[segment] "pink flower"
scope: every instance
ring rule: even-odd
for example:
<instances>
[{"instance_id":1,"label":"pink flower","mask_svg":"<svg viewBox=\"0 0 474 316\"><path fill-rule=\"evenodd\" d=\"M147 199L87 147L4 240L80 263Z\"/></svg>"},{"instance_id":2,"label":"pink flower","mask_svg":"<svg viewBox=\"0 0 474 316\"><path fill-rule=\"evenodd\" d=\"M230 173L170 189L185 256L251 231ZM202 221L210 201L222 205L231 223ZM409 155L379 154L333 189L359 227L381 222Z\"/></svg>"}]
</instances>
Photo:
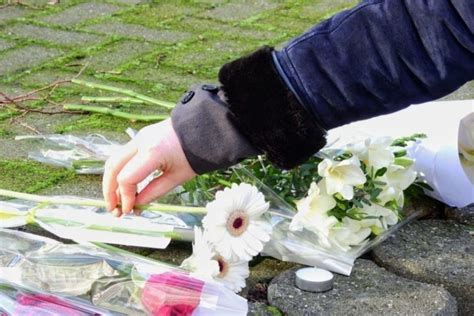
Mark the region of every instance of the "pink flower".
<instances>
[{"instance_id":1,"label":"pink flower","mask_svg":"<svg viewBox=\"0 0 474 316\"><path fill-rule=\"evenodd\" d=\"M80 316L86 316L92 314L83 312L66 302L54 296L37 294L18 294L16 297L17 306L16 304L15 309L16 314L25 316L50 316L57 315Z\"/></svg>"},{"instance_id":2,"label":"pink flower","mask_svg":"<svg viewBox=\"0 0 474 316\"><path fill-rule=\"evenodd\" d=\"M141 300L145 308L154 316L184 316L191 315L195 309L199 306L202 289L204 285L203 281L190 277L187 275L175 272L167 272L159 275L152 275L147 281L143 290Z\"/></svg>"}]
</instances>

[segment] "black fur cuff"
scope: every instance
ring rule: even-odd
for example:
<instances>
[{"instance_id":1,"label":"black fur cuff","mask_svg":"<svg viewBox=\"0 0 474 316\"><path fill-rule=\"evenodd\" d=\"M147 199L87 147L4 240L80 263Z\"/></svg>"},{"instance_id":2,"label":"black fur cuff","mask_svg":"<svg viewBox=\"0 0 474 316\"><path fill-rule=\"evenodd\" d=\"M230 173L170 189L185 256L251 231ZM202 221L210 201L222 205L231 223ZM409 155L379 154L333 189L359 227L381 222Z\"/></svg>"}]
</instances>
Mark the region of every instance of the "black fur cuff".
<instances>
[{"instance_id":1,"label":"black fur cuff","mask_svg":"<svg viewBox=\"0 0 474 316\"><path fill-rule=\"evenodd\" d=\"M273 48L264 47L249 55L238 59L223 66L220 71L219 78L231 111L235 115L237 126L255 147L263 151L271 162L280 168L289 169L302 163L326 144L326 131L316 123L311 115L298 101L295 96L283 81L275 68L272 57Z\"/></svg>"}]
</instances>

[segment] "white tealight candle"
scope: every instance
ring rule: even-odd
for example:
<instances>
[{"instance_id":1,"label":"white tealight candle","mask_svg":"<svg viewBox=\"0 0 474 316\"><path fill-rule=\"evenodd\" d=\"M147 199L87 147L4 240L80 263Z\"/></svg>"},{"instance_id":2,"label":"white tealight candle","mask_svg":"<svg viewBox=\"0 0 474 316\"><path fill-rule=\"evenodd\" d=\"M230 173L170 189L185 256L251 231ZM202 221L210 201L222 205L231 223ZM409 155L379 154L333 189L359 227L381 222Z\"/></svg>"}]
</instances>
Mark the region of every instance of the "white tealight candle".
<instances>
[{"instance_id":1,"label":"white tealight candle","mask_svg":"<svg viewBox=\"0 0 474 316\"><path fill-rule=\"evenodd\" d=\"M314 292L321 292L330 290L333 286L334 276L331 272L320 268L306 267L308 268L303 268L296 271L296 275L295 280L296 286L302 290Z\"/></svg>"}]
</instances>

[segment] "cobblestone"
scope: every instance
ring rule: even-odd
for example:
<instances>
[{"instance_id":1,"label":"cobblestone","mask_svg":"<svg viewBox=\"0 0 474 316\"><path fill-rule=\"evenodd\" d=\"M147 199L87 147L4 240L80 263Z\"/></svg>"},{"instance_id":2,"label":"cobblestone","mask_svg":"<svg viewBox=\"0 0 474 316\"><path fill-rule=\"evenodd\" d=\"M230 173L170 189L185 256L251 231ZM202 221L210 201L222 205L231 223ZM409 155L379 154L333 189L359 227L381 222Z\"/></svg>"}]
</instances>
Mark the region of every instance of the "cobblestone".
<instances>
[{"instance_id":1,"label":"cobblestone","mask_svg":"<svg viewBox=\"0 0 474 316\"><path fill-rule=\"evenodd\" d=\"M262 12L276 7L276 4L270 3L266 1L249 1L246 3L231 3L218 7L203 14L203 16L209 17L218 20L224 21L231 22L245 19Z\"/></svg>"},{"instance_id":2,"label":"cobblestone","mask_svg":"<svg viewBox=\"0 0 474 316\"><path fill-rule=\"evenodd\" d=\"M7 52L0 60L0 75L4 75L8 73L21 70L25 70L38 65L45 61L48 61L60 55L60 51L55 49L38 46L27 46L19 49Z\"/></svg>"},{"instance_id":3,"label":"cobblestone","mask_svg":"<svg viewBox=\"0 0 474 316\"><path fill-rule=\"evenodd\" d=\"M15 45L11 42L4 40L0 39L0 51L2 51L10 48L14 46Z\"/></svg>"},{"instance_id":4,"label":"cobblestone","mask_svg":"<svg viewBox=\"0 0 474 316\"><path fill-rule=\"evenodd\" d=\"M89 30L110 35L117 35L125 37L132 38L141 39L154 42L175 43L182 40L188 39L190 36L190 34L183 32L167 30L150 29L139 25L130 24L114 23L107 22L107 23L100 24L91 26L87 29Z\"/></svg>"},{"instance_id":5,"label":"cobblestone","mask_svg":"<svg viewBox=\"0 0 474 316\"><path fill-rule=\"evenodd\" d=\"M57 14L43 18L42 21L53 24L65 25L66 26L77 24L93 18L103 17L114 13L120 10L121 8L117 6L108 4L96 3L90 2L92 3L83 3L67 9Z\"/></svg>"},{"instance_id":6,"label":"cobblestone","mask_svg":"<svg viewBox=\"0 0 474 316\"><path fill-rule=\"evenodd\" d=\"M113 46L109 46L104 49L96 55L91 56L84 61L88 62L92 68L98 71L107 71L111 70L120 65L130 60L135 57L139 57L142 55L152 51L154 47L149 43L145 43L133 41L126 41L117 44Z\"/></svg>"},{"instance_id":7,"label":"cobblestone","mask_svg":"<svg viewBox=\"0 0 474 316\"><path fill-rule=\"evenodd\" d=\"M46 41L61 45L71 46L87 44L91 45L96 44L100 42L100 36L95 35L91 34L67 31L53 29L49 28L30 25L16 25L5 30L10 35L14 35L20 37Z\"/></svg>"},{"instance_id":8,"label":"cobblestone","mask_svg":"<svg viewBox=\"0 0 474 316\"><path fill-rule=\"evenodd\" d=\"M9 6L2 9L0 9L0 24L1 24L10 20L13 19L20 17L26 14L28 11L24 9L17 7L13 6Z\"/></svg>"}]
</instances>

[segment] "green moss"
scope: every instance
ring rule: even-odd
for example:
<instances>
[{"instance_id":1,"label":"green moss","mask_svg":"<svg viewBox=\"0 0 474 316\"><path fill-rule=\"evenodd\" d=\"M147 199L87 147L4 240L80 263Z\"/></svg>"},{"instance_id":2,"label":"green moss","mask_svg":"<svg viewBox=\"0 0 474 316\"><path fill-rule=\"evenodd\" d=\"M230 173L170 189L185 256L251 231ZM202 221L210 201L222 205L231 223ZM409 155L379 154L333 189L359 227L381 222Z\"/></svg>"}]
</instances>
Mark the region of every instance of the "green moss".
<instances>
[{"instance_id":1,"label":"green moss","mask_svg":"<svg viewBox=\"0 0 474 316\"><path fill-rule=\"evenodd\" d=\"M137 122L132 122L129 120L113 117L107 115L97 114L92 114L79 119L79 120L72 124L68 123L58 126L55 131L57 133L68 133L72 131L85 131L89 133L101 131L116 131L121 132L125 131L129 127L135 129L139 129L148 124Z\"/></svg>"},{"instance_id":2,"label":"green moss","mask_svg":"<svg viewBox=\"0 0 474 316\"><path fill-rule=\"evenodd\" d=\"M0 160L0 188L30 193L52 186L58 183L75 177L75 173L71 170L51 167L38 163L25 160Z\"/></svg>"},{"instance_id":3,"label":"green moss","mask_svg":"<svg viewBox=\"0 0 474 316\"><path fill-rule=\"evenodd\" d=\"M160 3L152 6L148 5L137 6L137 7L124 13L120 13L119 16L120 20L125 23L139 24L147 27L154 28L161 25L164 20L180 16L184 16L199 12L199 8L194 5L187 6L175 2L169 3Z\"/></svg>"},{"instance_id":4,"label":"green moss","mask_svg":"<svg viewBox=\"0 0 474 316\"><path fill-rule=\"evenodd\" d=\"M0 137L7 137L11 135L11 132L5 129L0 127Z\"/></svg>"},{"instance_id":5,"label":"green moss","mask_svg":"<svg viewBox=\"0 0 474 316\"><path fill-rule=\"evenodd\" d=\"M277 316L283 316L284 314L277 308L273 306L269 306L266 308L268 312L272 315Z\"/></svg>"}]
</instances>

